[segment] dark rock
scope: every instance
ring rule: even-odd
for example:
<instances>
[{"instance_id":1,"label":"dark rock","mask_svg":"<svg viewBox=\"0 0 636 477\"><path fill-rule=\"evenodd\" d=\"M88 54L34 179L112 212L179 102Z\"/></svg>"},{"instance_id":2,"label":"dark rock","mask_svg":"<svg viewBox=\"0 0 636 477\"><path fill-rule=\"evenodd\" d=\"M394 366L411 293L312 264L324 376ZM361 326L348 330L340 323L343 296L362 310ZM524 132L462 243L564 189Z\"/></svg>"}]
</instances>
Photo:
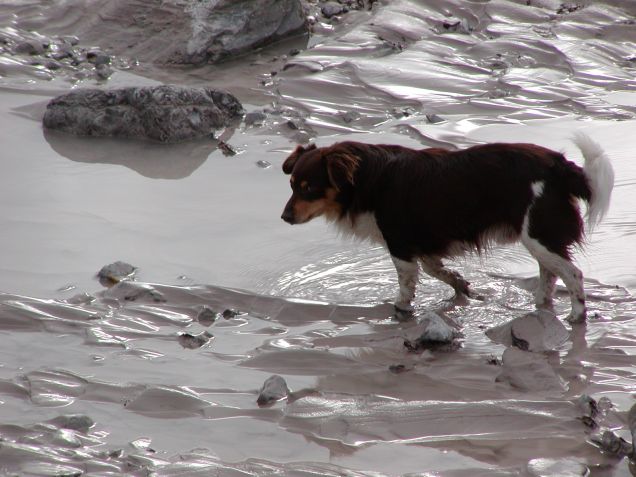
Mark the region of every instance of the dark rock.
<instances>
[{"instance_id":1,"label":"dark rock","mask_svg":"<svg viewBox=\"0 0 636 477\"><path fill-rule=\"evenodd\" d=\"M98 64L97 66L96 64L95 72L98 78L104 80L108 79L113 73L113 70L110 68L105 64Z\"/></svg>"},{"instance_id":2,"label":"dark rock","mask_svg":"<svg viewBox=\"0 0 636 477\"><path fill-rule=\"evenodd\" d=\"M257 403L260 406L265 406L285 398L290 392L286 382L280 375L273 375L266 380L259 392Z\"/></svg>"},{"instance_id":3,"label":"dark rock","mask_svg":"<svg viewBox=\"0 0 636 477\"><path fill-rule=\"evenodd\" d=\"M439 116L435 114L426 114L426 118L429 123L433 124L437 124L443 122L445 122L445 119L444 119Z\"/></svg>"},{"instance_id":4,"label":"dark rock","mask_svg":"<svg viewBox=\"0 0 636 477\"><path fill-rule=\"evenodd\" d=\"M579 3L567 2L560 5L557 10L557 14L561 14L561 15L575 12L584 7L585 6Z\"/></svg>"},{"instance_id":5,"label":"dark rock","mask_svg":"<svg viewBox=\"0 0 636 477\"><path fill-rule=\"evenodd\" d=\"M197 321L201 324L205 326L209 326L215 322L219 318L219 314L214 311L205 305L199 312L197 316Z\"/></svg>"},{"instance_id":6,"label":"dark rock","mask_svg":"<svg viewBox=\"0 0 636 477\"><path fill-rule=\"evenodd\" d=\"M236 0L190 1L164 2L110 2L105 8L108 12L88 13L99 17L99 23L111 28L95 31L86 28L77 32L83 40L102 45L107 44L114 54L135 57L141 61L165 64L196 64L215 63L242 55L291 35L308 33L301 0Z\"/></svg>"},{"instance_id":7,"label":"dark rock","mask_svg":"<svg viewBox=\"0 0 636 477\"><path fill-rule=\"evenodd\" d=\"M43 54L45 50L44 45L40 42L36 40L28 40L17 43L14 48L14 52L18 54L39 55Z\"/></svg>"},{"instance_id":8,"label":"dark rock","mask_svg":"<svg viewBox=\"0 0 636 477\"><path fill-rule=\"evenodd\" d=\"M137 268L125 262L117 261L101 268L97 275L97 277L104 286L110 286L124 280L133 278L137 270Z\"/></svg>"},{"instance_id":9,"label":"dark rock","mask_svg":"<svg viewBox=\"0 0 636 477\"><path fill-rule=\"evenodd\" d=\"M262 125L265 120L266 120L267 116L264 112L260 111L253 111L246 114L244 118L244 123L248 126Z\"/></svg>"},{"instance_id":10,"label":"dark rock","mask_svg":"<svg viewBox=\"0 0 636 477\"><path fill-rule=\"evenodd\" d=\"M345 13L345 7L339 3L334 1L330 1L326 3L321 7L321 13L327 18L331 18L331 17Z\"/></svg>"},{"instance_id":11,"label":"dark rock","mask_svg":"<svg viewBox=\"0 0 636 477\"><path fill-rule=\"evenodd\" d=\"M204 330L204 332L194 335L190 333L182 333L178 335L178 341L181 346L187 349L196 349L201 347L207 344L214 336L210 333Z\"/></svg>"},{"instance_id":12,"label":"dark rock","mask_svg":"<svg viewBox=\"0 0 636 477\"><path fill-rule=\"evenodd\" d=\"M147 87L134 87L110 90L88 89L79 89L53 99L47 106L43 121L44 127L83 136L112 136L133 138L150 139L162 142L175 142L207 136L215 129L226 127L243 114L243 108L237 99L231 94L208 88L189 88L166 85Z\"/></svg>"},{"instance_id":13,"label":"dark rock","mask_svg":"<svg viewBox=\"0 0 636 477\"><path fill-rule=\"evenodd\" d=\"M104 53L99 50L92 50L86 53L86 58L88 62L96 65L107 65L111 63L111 57Z\"/></svg>"},{"instance_id":14,"label":"dark rock","mask_svg":"<svg viewBox=\"0 0 636 477\"><path fill-rule=\"evenodd\" d=\"M61 68L62 68L62 66L58 61L52 60L47 60L44 65L47 69L52 70L57 70Z\"/></svg>"},{"instance_id":15,"label":"dark rock","mask_svg":"<svg viewBox=\"0 0 636 477\"><path fill-rule=\"evenodd\" d=\"M426 350L449 350L456 349L460 344L456 341L460 334L457 330L447 324L445 320L439 315L433 312L428 312L419 318L420 324L413 330L418 334L417 338L412 340L406 339L403 345L411 352L420 352Z\"/></svg>"},{"instance_id":16,"label":"dark rock","mask_svg":"<svg viewBox=\"0 0 636 477\"><path fill-rule=\"evenodd\" d=\"M79 431L86 432L96 424L89 416L78 414L72 414L70 415L65 415L59 416L48 421L47 422L59 428Z\"/></svg>"},{"instance_id":17,"label":"dark rock","mask_svg":"<svg viewBox=\"0 0 636 477\"><path fill-rule=\"evenodd\" d=\"M75 46L79 44L79 39L77 36L73 36L67 35L69 36L64 36L60 38L62 42L71 46Z\"/></svg>"},{"instance_id":18,"label":"dark rock","mask_svg":"<svg viewBox=\"0 0 636 477\"><path fill-rule=\"evenodd\" d=\"M227 309L223 311L222 316L225 319L231 319L241 314L241 312L237 310L231 309Z\"/></svg>"}]
</instances>

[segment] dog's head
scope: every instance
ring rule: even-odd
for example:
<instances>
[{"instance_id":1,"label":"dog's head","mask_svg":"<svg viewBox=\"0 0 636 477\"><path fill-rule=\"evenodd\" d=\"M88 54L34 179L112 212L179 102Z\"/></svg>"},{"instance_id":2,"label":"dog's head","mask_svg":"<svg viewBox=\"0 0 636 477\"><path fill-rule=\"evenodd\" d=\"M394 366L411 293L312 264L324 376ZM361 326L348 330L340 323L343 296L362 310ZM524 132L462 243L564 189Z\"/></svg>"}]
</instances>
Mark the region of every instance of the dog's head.
<instances>
[{"instance_id":1,"label":"dog's head","mask_svg":"<svg viewBox=\"0 0 636 477\"><path fill-rule=\"evenodd\" d=\"M349 151L340 144L328 147L318 148L313 144L307 147L298 146L283 163L283 173L291 175L290 182L293 194L287 203L281 218L291 224L298 224L307 222L314 218L322 215L334 219L340 216L342 212L342 204L338 197L354 185L355 173L359 164L359 157Z\"/></svg>"}]
</instances>

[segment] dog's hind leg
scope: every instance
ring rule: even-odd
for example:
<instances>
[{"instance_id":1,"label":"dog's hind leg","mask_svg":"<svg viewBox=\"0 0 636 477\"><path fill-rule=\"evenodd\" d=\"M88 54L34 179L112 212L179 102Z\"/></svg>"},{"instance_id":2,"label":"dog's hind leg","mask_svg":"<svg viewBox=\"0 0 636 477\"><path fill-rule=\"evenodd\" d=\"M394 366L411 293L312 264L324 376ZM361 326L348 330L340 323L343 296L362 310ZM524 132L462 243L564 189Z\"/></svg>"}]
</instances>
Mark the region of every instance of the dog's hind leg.
<instances>
[{"instance_id":1,"label":"dog's hind leg","mask_svg":"<svg viewBox=\"0 0 636 477\"><path fill-rule=\"evenodd\" d=\"M398 297L396 298L395 307L400 311L410 312L413 311L412 303L415 297L415 292L418 279L419 268L416 260L406 261L391 255L394 264L398 275L399 291Z\"/></svg>"},{"instance_id":2,"label":"dog's hind leg","mask_svg":"<svg viewBox=\"0 0 636 477\"><path fill-rule=\"evenodd\" d=\"M535 303L540 308L550 308L552 304L552 299L554 292L557 276L549 270L539 261L539 283L536 291L535 292Z\"/></svg>"},{"instance_id":3,"label":"dog's hind leg","mask_svg":"<svg viewBox=\"0 0 636 477\"><path fill-rule=\"evenodd\" d=\"M540 286L536 296L537 300L543 297L547 297L547 293L554 283L551 275L556 275L563 281L569 293L571 302L571 312L567 318L570 323L580 323L586 321L586 313L585 296L582 273L570 260L565 247L561 254L551 251L542 243L542 239L530 236L528 221L532 220L532 207L524 220L521 238L521 242L539 263L540 269L545 269L548 273L543 273Z\"/></svg>"},{"instance_id":4,"label":"dog's hind leg","mask_svg":"<svg viewBox=\"0 0 636 477\"><path fill-rule=\"evenodd\" d=\"M457 272L445 268L441 259L437 257L425 256L420 258L423 269L427 274L448 284L455 290L456 294L461 295L472 296L469 287L470 283L466 280Z\"/></svg>"}]
</instances>

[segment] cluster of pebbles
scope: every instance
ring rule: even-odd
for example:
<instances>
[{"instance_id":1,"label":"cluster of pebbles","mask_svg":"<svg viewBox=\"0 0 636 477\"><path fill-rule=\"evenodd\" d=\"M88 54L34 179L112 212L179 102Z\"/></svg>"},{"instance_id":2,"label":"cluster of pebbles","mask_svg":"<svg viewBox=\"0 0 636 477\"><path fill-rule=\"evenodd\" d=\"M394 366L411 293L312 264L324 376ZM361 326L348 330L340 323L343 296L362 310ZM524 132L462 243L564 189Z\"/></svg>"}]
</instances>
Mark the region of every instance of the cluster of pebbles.
<instances>
[{"instance_id":1,"label":"cluster of pebbles","mask_svg":"<svg viewBox=\"0 0 636 477\"><path fill-rule=\"evenodd\" d=\"M82 46L78 37L70 36L48 37L35 32L10 27L0 29L0 55L11 60L10 62L30 69L32 74L43 79L52 79L58 75L63 74L73 81L79 81L87 79L106 80L112 75L114 69L129 69L133 63L128 60L112 56L95 47Z\"/></svg>"}]
</instances>

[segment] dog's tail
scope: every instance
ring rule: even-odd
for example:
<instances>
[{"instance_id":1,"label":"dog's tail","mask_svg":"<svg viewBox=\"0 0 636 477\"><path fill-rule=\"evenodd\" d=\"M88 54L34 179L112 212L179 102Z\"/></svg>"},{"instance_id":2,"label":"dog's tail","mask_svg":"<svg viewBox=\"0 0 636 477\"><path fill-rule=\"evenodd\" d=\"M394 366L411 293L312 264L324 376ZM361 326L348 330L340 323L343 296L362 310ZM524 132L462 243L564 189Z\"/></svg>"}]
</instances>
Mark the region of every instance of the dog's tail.
<instances>
[{"instance_id":1,"label":"dog's tail","mask_svg":"<svg viewBox=\"0 0 636 477\"><path fill-rule=\"evenodd\" d=\"M608 157L599 145L588 136L581 132L577 132L572 140L576 146L580 149L584 159L584 172L591 190L591 199L588 204L587 212L586 216L588 228L590 232L599 224L609 209L611 194L614 184L614 170Z\"/></svg>"}]
</instances>

